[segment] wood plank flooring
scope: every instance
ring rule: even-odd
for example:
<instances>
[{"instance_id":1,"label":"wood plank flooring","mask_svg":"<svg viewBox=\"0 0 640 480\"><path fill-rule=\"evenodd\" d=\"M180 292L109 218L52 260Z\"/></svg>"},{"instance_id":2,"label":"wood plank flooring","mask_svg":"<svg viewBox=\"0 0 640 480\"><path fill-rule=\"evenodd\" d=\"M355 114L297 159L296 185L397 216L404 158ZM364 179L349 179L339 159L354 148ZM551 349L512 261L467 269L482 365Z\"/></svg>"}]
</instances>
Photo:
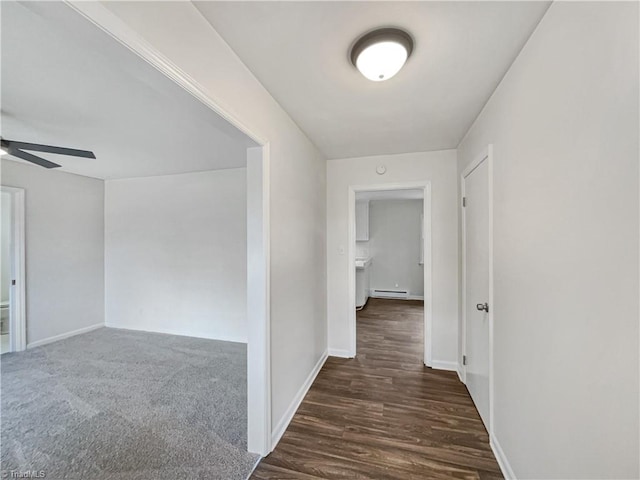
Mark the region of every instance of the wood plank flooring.
<instances>
[{"instance_id":1,"label":"wood plank flooring","mask_svg":"<svg viewBox=\"0 0 640 480\"><path fill-rule=\"evenodd\" d=\"M488 435L465 387L459 380L456 373L433 370L423 366L423 303L415 301L370 299L366 307L357 314L357 357L353 359L329 358L308 393L276 449L260 463L251 478L256 480L279 479L393 479L402 480L425 479L471 479L494 480L503 478L489 445Z\"/></svg>"}]
</instances>

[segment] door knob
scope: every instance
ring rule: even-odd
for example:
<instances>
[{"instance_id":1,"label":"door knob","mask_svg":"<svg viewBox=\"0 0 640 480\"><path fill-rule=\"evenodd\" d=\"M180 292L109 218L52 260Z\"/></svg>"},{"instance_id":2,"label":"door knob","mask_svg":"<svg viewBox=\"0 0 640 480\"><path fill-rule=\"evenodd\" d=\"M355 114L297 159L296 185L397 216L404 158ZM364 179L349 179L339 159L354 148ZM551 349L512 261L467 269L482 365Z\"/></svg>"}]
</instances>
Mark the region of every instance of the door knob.
<instances>
[{"instance_id":1,"label":"door knob","mask_svg":"<svg viewBox=\"0 0 640 480\"><path fill-rule=\"evenodd\" d=\"M482 311L489 312L489 307L488 303L483 303L485 304L477 304L476 306L477 310Z\"/></svg>"}]
</instances>

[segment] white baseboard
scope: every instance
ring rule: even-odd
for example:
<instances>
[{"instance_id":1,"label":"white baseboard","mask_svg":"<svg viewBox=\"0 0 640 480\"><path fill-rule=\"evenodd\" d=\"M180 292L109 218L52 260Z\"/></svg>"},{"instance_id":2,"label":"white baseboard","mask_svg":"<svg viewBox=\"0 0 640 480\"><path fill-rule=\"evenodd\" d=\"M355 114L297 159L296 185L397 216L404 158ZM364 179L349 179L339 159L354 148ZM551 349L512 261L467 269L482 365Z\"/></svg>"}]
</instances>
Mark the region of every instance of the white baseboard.
<instances>
[{"instance_id":1,"label":"white baseboard","mask_svg":"<svg viewBox=\"0 0 640 480\"><path fill-rule=\"evenodd\" d=\"M491 436L490 441L490 445L493 452L495 456L499 466L505 479L506 480L516 480L516 477L507 459L505 454L495 436Z\"/></svg>"},{"instance_id":2,"label":"white baseboard","mask_svg":"<svg viewBox=\"0 0 640 480\"><path fill-rule=\"evenodd\" d=\"M198 332L193 333L191 332L186 332L180 329L162 328L156 328L152 329L146 328L141 328L133 326L121 326L116 324L108 323L104 326L111 328L122 330L136 331L150 333L154 333L181 336L193 338L200 338L204 339L246 344L248 343L246 337L220 335L198 334Z\"/></svg>"},{"instance_id":3,"label":"white baseboard","mask_svg":"<svg viewBox=\"0 0 640 480\"><path fill-rule=\"evenodd\" d=\"M328 356L338 357L345 358L353 358L353 356L349 350L335 349L330 348L328 351Z\"/></svg>"},{"instance_id":4,"label":"white baseboard","mask_svg":"<svg viewBox=\"0 0 640 480\"><path fill-rule=\"evenodd\" d=\"M289 425L292 419L303 400L305 396L328 357L327 351L320 358L310 373L292 401L289 407L272 432L272 444L271 449L274 449Z\"/></svg>"},{"instance_id":5,"label":"white baseboard","mask_svg":"<svg viewBox=\"0 0 640 480\"><path fill-rule=\"evenodd\" d=\"M432 360L431 365L431 367L434 369L452 371L458 371L458 362Z\"/></svg>"},{"instance_id":6,"label":"white baseboard","mask_svg":"<svg viewBox=\"0 0 640 480\"><path fill-rule=\"evenodd\" d=\"M461 368L457 368L456 371L458 375L459 379L462 383L465 383L463 373Z\"/></svg>"},{"instance_id":7,"label":"white baseboard","mask_svg":"<svg viewBox=\"0 0 640 480\"><path fill-rule=\"evenodd\" d=\"M87 333L94 330L105 327L104 323L100 323L68 332L43 339L33 342L27 344L28 349L37 347L48 344L68 338L78 335L82 334Z\"/></svg>"},{"instance_id":8,"label":"white baseboard","mask_svg":"<svg viewBox=\"0 0 640 480\"><path fill-rule=\"evenodd\" d=\"M424 296L410 295L409 295L407 299L410 300L417 300L424 301Z\"/></svg>"}]
</instances>

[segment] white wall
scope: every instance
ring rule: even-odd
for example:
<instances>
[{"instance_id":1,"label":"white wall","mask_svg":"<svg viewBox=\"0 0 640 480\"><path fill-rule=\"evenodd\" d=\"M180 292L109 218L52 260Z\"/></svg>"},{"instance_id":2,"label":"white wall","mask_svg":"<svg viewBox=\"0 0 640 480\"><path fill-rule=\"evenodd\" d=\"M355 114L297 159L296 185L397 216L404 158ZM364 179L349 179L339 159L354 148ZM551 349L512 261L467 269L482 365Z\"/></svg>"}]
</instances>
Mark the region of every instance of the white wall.
<instances>
[{"instance_id":1,"label":"white wall","mask_svg":"<svg viewBox=\"0 0 640 480\"><path fill-rule=\"evenodd\" d=\"M554 2L459 148L459 172L489 143L494 143L495 358L495 435L517 478L639 478L639 319L638 238L639 227L638 2Z\"/></svg>"},{"instance_id":2,"label":"white wall","mask_svg":"<svg viewBox=\"0 0 640 480\"><path fill-rule=\"evenodd\" d=\"M348 187L430 180L432 192L432 209L433 349L432 355L434 362L455 362L457 353L458 291L458 275L456 167L456 150L441 151L367 157L327 161L327 291L329 334L329 346L331 350L348 352L350 348L348 323L350 304L349 298L348 273L354 266L349 264L348 251ZM377 175L376 168L380 163L386 165L387 171L384 176Z\"/></svg>"},{"instance_id":3,"label":"white wall","mask_svg":"<svg viewBox=\"0 0 640 480\"><path fill-rule=\"evenodd\" d=\"M1 223L0 228L0 256L1 254L0 267L1 271L0 275L0 300L3 304L10 301L11 262L11 236L12 212L11 195L6 192L0 192Z\"/></svg>"},{"instance_id":4,"label":"white wall","mask_svg":"<svg viewBox=\"0 0 640 480\"><path fill-rule=\"evenodd\" d=\"M268 141L270 163L268 172L270 193L271 326L272 344L272 426L278 426L294 406L302 386L326 351L326 239L325 234L326 206L325 162L321 154L190 2L102 2L106 7L135 32L197 82L205 93L251 131Z\"/></svg>"},{"instance_id":5,"label":"white wall","mask_svg":"<svg viewBox=\"0 0 640 480\"><path fill-rule=\"evenodd\" d=\"M25 189L26 239L26 315L27 345L88 327L104 324L104 181L98 180L2 159L1 184Z\"/></svg>"},{"instance_id":6,"label":"white wall","mask_svg":"<svg viewBox=\"0 0 640 480\"><path fill-rule=\"evenodd\" d=\"M106 326L240 342L247 341L247 233L246 168L107 181L105 189L105 248Z\"/></svg>"},{"instance_id":7,"label":"white wall","mask_svg":"<svg viewBox=\"0 0 640 480\"><path fill-rule=\"evenodd\" d=\"M374 259L371 265L370 289L408 289L410 296L419 297L424 296L424 267L420 265L422 236L421 235L421 217L423 209L423 200L371 200L369 209L370 221L369 254Z\"/></svg>"}]
</instances>

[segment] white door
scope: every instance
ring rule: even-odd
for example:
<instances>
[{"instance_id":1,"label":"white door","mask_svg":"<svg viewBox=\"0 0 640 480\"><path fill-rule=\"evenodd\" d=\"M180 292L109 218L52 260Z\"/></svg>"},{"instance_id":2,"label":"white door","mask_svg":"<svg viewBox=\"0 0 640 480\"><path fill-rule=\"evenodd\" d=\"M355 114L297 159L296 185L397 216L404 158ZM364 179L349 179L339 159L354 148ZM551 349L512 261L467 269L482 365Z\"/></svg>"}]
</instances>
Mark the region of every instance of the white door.
<instances>
[{"instance_id":1,"label":"white door","mask_svg":"<svg viewBox=\"0 0 640 480\"><path fill-rule=\"evenodd\" d=\"M489 241L489 211L488 158L485 158L464 177L465 284L465 329L466 385L485 425L489 430L489 307Z\"/></svg>"}]
</instances>

